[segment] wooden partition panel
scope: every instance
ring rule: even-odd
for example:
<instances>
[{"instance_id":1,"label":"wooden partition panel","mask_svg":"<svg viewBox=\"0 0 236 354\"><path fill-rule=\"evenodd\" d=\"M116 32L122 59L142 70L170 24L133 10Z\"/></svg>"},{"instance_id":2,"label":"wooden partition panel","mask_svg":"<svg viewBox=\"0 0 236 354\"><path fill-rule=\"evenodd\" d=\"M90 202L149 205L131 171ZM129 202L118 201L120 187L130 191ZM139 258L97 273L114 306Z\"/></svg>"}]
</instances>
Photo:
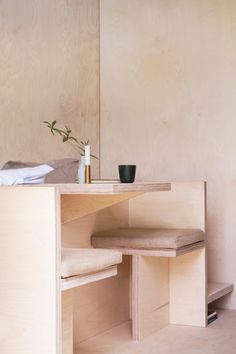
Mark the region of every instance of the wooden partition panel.
<instances>
[{"instance_id":1,"label":"wooden partition panel","mask_svg":"<svg viewBox=\"0 0 236 354\"><path fill-rule=\"evenodd\" d=\"M130 226L135 227L143 226L141 227L180 228L198 228L205 231L206 194L206 186L205 182L173 182L171 185L171 191L167 192L150 193L146 193L130 201Z\"/></svg>"},{"instance_id":2,"label":"wooden partition panel","mask_svg":"<svg viewBox=\"0 0 236 354\"><path fill-rule=\"evenodd\" d=\"M133 340L139 340L165 326L169 323L169 277L168 258L154 257L132 256L132 297L133 301L132 306L132 316Z\"/></svg>"},{"instance_id":3,"label":"wooden partition panel","mask_svg":"<svg viewBox=\"0 0 236 354\"><path fill-rule=\"evenodd\" d=\"M35 354L61 354L61 349L59 340L60 334L60 307L59 280L57 276L57 266L59 234L57 226L58 215L57 210L57 197L54 188L20 187L0 187L0 243L2 251L0 261L0 352L6 354L16 354L20 353Z\"/></svg>"},{"instance_id":4,"label":"wooden partition panel","mask_svg":"<svg viewBox=\"0 0 236 354\"><path fill-rule=\"evenodd\" d=\"M62 354L73 354L73 290L66 290L68 291L63 291L61 295L62 301L62 317L61 315L62 321Z\"/></svg>"},{"instance_id":5,"label":"wooden partition panel","mask_svg":"<svg viewBox=\"0 0 236 354\"><path fill-rule=\"evenodd\" d=\"M205 248L174 258L170 258L170 323L175 324L192 325L205 327L207 323L206 277Z\"/></svg>"}]
</instances>

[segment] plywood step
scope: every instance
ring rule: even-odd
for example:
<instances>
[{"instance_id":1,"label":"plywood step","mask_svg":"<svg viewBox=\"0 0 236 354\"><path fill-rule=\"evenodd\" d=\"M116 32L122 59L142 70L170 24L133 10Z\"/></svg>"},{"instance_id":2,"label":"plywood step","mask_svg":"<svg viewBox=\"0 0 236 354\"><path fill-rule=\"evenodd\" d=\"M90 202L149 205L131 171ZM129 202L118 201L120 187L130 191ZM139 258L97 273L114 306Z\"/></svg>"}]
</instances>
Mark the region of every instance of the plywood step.
<instances>
[{"instance_id":1,"label":"plywood step","mask_svg":"<svg viewBox=\"0 0 236 354\"><path fill-rule=\"evenodd\" d=\"M100 271L87 275L81 276L74 276L63 279L61 279L61 290L63 291L68 290L73 288L91 283L100 280L101 280L118 275L117 274L117 266L115 265Z\"/></svg>"},{"instance_id":2,"label":"plywood step","mask_svg":"<svg viewBox=\"0 0 236 354\"><path fill-rule=\"evenodd\" d=\"M225 283L219 283L212 282L208 283L208 304L216 300L233 291L233 284Z\"/></svg>"}]
</instances>

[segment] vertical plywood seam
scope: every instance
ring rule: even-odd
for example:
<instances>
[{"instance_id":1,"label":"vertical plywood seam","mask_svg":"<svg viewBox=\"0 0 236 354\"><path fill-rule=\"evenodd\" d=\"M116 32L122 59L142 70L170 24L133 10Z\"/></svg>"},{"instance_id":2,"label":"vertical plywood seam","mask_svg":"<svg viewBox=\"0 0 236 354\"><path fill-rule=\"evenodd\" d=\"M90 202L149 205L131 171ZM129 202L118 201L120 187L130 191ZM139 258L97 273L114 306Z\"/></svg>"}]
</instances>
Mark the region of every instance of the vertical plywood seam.
<instances>
[{"instance_id":1,"label":"vertical plywood seam","mask_svg":"<svg viewBox=\"0 0 236 354\"><path fill-rule=\"evenodd\" d=\"M99 79L98 86L98 101L99 109L98 126L99 132L98 136L99 140L98 144L99 152L99 177L101 180L101 165L102 167L101 158L101 17L101 13L100 0L98 0L98 47L99 45L98 52L99 57L98 59L98 63L99 67L98 70L98 81Z\"/></svg>"},{"instance_id":2,"label":"vertical plywood seam","mask_svg":"<svg viewBox=\"0 0 236 354\"><path fill-rule=\"evenodd\" d=\"M137 315L137 340L140 340L140 256L137 256L137 273L136 271L137 277L137 303L136 307Z\"/></svg>"},{"instance_id":3,"label":"vertical plywood seam","mask_svg":"<svg viewBox=\"0 0 236 354\"><path fill-rule=\"evenodd\" d=\"M169 308L168 313L168 324L170 324L170 317L171 309L170 294L170 289L171 285L170 278L170 257L168 257L168 304Z\"/></svg>"},{"instance_id":4,"label":"vertical plywood seam","mask_svg":"<svg viewBox=\"0 0 236 354\"><path fill-rule=\"evenodd\" d=\"M56 295L55 293L56 299L56 332L57 330L56 336L57 340L56 347L56 353L61 354L62 352L62 311L61 286L60 282L61 276L61 271L60 267L61 263L61 223L60 225L61 219L61 203L59 189L57 186L54 190L55 212L55 228L56 248L55 261L56 277L55 281Z\"/></svg>"},{"instance_id":5,"label":"vertical plywood seam","mask_svg":"<svg viewBox=\"0 0 236 354\"><path fill-rule=\"evenodd\" d=\"M208 291L208 266L207 268L208 262L208 256L207 258L208 250L208 246L207 227L207 183L205 180L204 185L204 222L205 240L205 328L208 324L208 303L207 299Z\"/></svg>"},{"instance_id":6,"label":"vertical plywood seam","mask_svg":"<svg viewBox=\"0 0 236 354\"><path fill-rule=\"evenodd\" d=\"M139 282L140 268L140 257L138 256L132 256L132 308L132 328L133 340L139 340L140 338L140 286Z\"/></svg>"}]
</instances>

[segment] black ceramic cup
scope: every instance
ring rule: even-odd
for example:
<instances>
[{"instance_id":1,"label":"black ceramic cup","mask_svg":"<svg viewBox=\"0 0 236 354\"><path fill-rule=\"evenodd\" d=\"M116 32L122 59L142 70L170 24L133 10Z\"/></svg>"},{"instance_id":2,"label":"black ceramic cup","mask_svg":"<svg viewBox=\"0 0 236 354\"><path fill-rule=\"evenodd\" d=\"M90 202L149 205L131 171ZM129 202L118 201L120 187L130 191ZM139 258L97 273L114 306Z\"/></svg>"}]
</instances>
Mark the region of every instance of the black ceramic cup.
<instances>
[{"instance_id":1,"label":"black ceramic cup","mask_svg":"<svg viewBox=\"0 0 236 354\"><path fill-rule=\"evenodd\" d=\"M135 179L136 165L119 165L119 173L120 181L123 183L133 183Z\"/></svg>"}]
</instances>

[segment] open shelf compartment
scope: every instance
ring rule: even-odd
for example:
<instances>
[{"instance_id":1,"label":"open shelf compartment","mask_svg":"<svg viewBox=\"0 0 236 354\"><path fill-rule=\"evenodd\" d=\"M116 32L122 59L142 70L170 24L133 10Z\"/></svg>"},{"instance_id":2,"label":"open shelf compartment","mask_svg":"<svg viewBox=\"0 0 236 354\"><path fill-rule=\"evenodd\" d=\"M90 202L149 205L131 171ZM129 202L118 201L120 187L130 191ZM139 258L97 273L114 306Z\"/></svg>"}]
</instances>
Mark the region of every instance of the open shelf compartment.
<instances>
[{"instance_id":1,"label":"open shelf compartment","mask_svg":"<svg viewBox=\"0 0 236 354\"><path fill-rule=\"evenodd\" d=\"M233 284L227 283L221 283L212 282L208 283L208 294L207 303L209 304L214 301L233 291Z\"/></svg>"}]
</instances>

